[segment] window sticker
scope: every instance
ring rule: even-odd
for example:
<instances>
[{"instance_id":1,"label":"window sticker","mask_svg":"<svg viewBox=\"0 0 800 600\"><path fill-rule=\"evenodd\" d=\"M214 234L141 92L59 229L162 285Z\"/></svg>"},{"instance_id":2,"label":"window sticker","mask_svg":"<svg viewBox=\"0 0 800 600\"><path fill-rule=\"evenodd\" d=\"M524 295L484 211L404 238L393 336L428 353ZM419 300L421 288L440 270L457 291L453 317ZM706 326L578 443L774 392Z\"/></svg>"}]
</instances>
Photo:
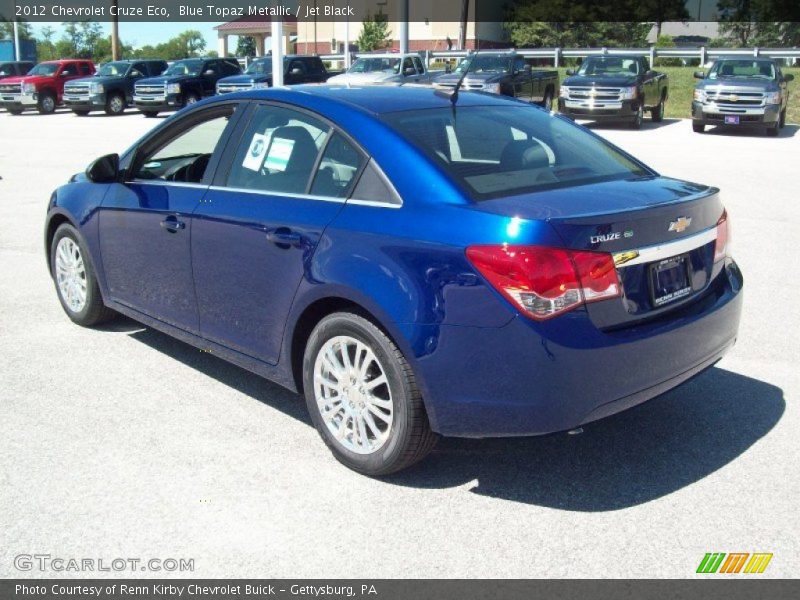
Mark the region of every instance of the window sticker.
<instances>
[{"instance_id":1,"label":"window sticker","mask_svg":"<svg viewBox=\"0 0 800 600\"><path fill-rule=\"evenodd\" d=\"M259 171L264 160L268 144L268 138L264 135L256 133L253 137L241 166L253 171Z\"/></svg>"},{"instance_id":2,"label":"window sticker","mask_svg":"<svg viewBox=\"0 0 800 600\"><path fill-rule=\"evenodd\" d=\"M295 142L294 140L282 138L274 138L269 148L269 152L265 160L264 166L271 171L277 171L282 172L286 170Z\"/></svg>"}]
</instances>

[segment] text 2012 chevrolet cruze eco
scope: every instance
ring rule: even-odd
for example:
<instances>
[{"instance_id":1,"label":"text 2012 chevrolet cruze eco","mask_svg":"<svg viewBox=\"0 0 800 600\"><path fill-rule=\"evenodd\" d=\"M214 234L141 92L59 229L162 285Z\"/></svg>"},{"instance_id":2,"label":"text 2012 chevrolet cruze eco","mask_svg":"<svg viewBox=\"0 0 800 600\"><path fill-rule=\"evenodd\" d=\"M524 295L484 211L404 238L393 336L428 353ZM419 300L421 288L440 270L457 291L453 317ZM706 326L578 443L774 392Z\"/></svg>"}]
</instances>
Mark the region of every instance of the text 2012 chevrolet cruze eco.
<instances>
[{"instance_id":1,"label":"text 2012 chevrolet cruze eco","mask_svg":"<svg viewBox=\"0 0 800 600\"><path fill-rule=\"evenodd\" d=\"M430 89L303 87L234 93L202 102L159 125L121 156L104 156L52 194L46 221L46 247L58 297L68 316L79 325L94 325L120 312L304 394L313 422L337 459L359 472L379 476L407 467L428 453L439 435L476 437L534 435L567 430L626 409L665 392L714 364L736 340L742 300L742 275L729 253L727 216L716 188L664 177L587 130L540 108L492 94L462 92L456 104Z\"/></svg>"}]
</instances>

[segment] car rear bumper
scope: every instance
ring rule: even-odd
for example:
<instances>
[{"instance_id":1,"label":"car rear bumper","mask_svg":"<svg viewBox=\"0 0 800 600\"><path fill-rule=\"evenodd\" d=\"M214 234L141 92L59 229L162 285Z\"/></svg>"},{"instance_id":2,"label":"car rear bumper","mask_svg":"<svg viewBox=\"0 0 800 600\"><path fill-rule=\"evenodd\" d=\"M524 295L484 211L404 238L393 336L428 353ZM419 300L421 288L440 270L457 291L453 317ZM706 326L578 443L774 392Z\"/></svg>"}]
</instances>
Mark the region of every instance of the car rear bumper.
<instances>
[{"instance_id":1,"label":"car rear bumper","mask_svg":"<svg viewBox=\"0 0 800 600\"><path fill-rule=\"evenodd\" d=\"M725 116L739 116L739 123L734 127L773 127L778 124L780 117L780 105L769 105L736 111L719 109L714 106L705 105L697 101L692 102L692 119L695 124L701 124L709 126L725 125Z\"/></svg>"},{"instance_id":2,"label":"car rear bumper","mask_svg":"<svg viewBox=\"0 0 800 600\"><path fill-rule=\"evenodd\" d=\"M567 430L630 408L673 388L716 363L736 341L742 302L742 277L732 260L701 298L665 318L616 331L603 332L594 326L585 312L577 311L540 324L519 316L501 328L441 326L435 351L415 361L433 429L444 435L464 437L488 437L538 435Z\"/></svg>"},{"instance_id":3,"label":"car rear bumper","mask_svg":"<svg viewBox=\"0 0 800 600\"><path fill-rule=\"evenodd\" d=\"M615 103L610 103L605 107L577 106L581 102L567 100L559 97L558 106L559 113L574 119L601 120L631 120L635 118L638 110L639 104L638 100L622 100Z\"/></svg>"}]
</instances>

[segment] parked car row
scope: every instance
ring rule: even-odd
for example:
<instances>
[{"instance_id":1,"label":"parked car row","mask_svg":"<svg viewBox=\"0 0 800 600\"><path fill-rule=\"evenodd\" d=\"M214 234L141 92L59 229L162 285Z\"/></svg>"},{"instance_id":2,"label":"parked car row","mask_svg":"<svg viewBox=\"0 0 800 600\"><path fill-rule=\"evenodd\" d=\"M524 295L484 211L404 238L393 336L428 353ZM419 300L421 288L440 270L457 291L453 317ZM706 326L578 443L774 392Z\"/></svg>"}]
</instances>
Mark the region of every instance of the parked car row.
<instances>
[{"instance_id":1,"label":"parked car row","mask_svg":"<svg viewBox=\"0 0 800 600\"><path fill-rule=\"evenodd\" d=\"M319 56L287 55L284 59L283 82L287 85L305 84L358 85L427 85L445 91L457 88L504 95L550 108L556 97L558 111L572 119L624 122L639 129L647 112L655 123L663 120L670 89L667 75L652 69L646 57L611 54L587 57L577 70L567 70L568 77L559 85L558 71L534 69L530 60L512 50L474 53L464 58L452 72L430 72L418 53L376 53L359 57L345 73L330 73ZM210 96L273 86L272 57L255 59L243 73L235 58L191 58L177 61L168 66L165 60L125 60L106 63L98 72L89 60L63 60L40 63L11 62L0 64L0 105L14 115L33 108L46 115L62 104L81 116L97 110L114 116L133 106L147 117L182 108ZM760 128L773 137L785 123L788 100L787 82L794 79L769 58L718 58L707 73L699 71L694 75L701 80L695 90L692 105L693 129L701 134L708 125Z\"/></svg>"}]
</instances>

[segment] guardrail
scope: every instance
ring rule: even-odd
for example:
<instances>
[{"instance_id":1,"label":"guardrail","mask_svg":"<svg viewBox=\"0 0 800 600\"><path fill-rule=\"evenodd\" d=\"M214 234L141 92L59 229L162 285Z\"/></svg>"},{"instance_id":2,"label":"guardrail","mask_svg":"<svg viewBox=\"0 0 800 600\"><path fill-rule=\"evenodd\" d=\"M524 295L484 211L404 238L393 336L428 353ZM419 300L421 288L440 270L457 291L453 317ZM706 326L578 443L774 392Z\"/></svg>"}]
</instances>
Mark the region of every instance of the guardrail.
<instances>
[{"instance_id":1,"label":"guardrail","mask_svg":"<svg viewBox=\"0 0 800 600\"><path fill-rule=\"evenodd\" d=\"M649 47L647 48L538 48L514 49L518 54L533 58L543 58L552 60L555 67L559 66L564 58L583 58L590 56L608 54L620 54L632 56L647 56L652 65L656 57L691 59L699 59L701 65L712 59L722 56L742 56L765 57L790 60L795 65L800 59L800 48L718 48L696 47ZM449 51L420 51L427 64L436 59L449 58L462 58L468 55L469 51L459 50ZM339 62L344 61L344 54L326 54L319 57L324 61ZM352 57L367 56L371 53L353 53Z\"/></svg>"}]
</instances>

